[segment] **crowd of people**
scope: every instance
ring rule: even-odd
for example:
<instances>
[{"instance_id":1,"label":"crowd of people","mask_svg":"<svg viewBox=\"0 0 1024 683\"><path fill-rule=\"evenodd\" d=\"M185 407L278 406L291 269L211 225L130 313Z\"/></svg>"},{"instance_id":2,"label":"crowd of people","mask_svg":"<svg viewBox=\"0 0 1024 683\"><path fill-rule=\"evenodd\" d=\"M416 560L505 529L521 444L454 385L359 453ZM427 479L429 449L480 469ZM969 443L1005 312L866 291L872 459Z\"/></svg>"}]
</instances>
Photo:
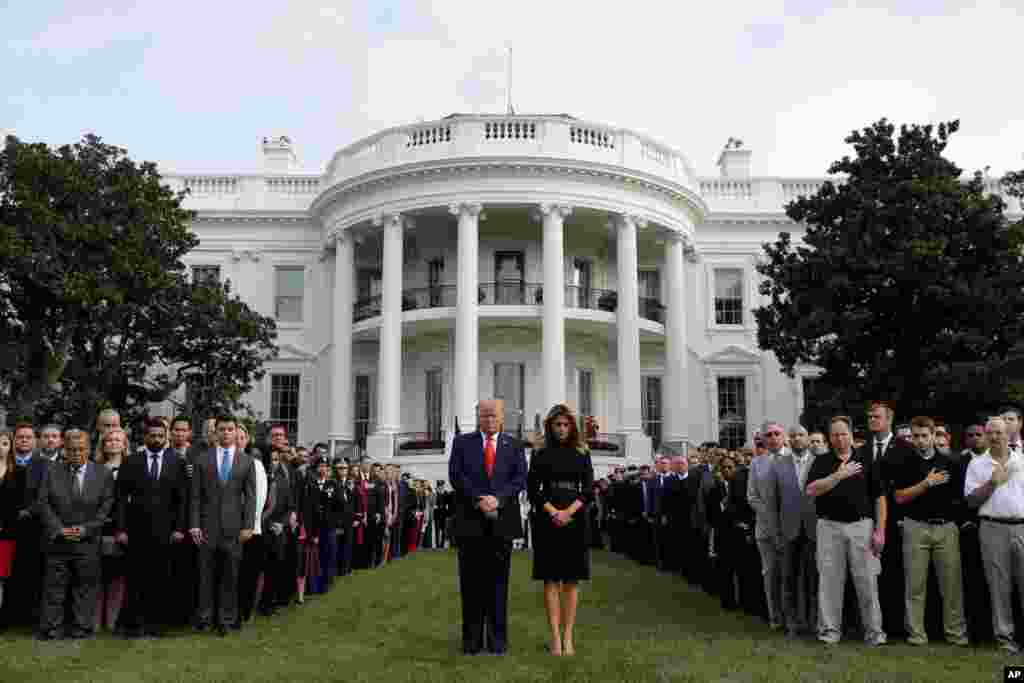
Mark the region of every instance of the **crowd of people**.
<instances>
[{"instance_id":1,"label":"crowd of people","mask_svg":"<svg viewBox=\"0 0 1024 683\"><path fill-rule=\"evenodd\" d=\"M504 652L509 557L515 538L533 547L533 578L543 583L554 654L572 654L578 582L590 578L589 547L603 547L684 577L718 597L724 609L748 611L792 638L813 637L831 645L854 635L875 646L897 637L917 646L939 638L958 646L995 642L1015 654L1021 607L1012 596L1024 596L1024 461L1020 411L1010 407L966 425L959 450L945 426L923 415L893 429L894 411L884 401L871 404L867 434L855 434L850 417L834 416L824 432L766 421L749 450L727 451L710 442L685 454L659 453L653 465L621 467L595 482L590 455L569 408L554 406L535 445L500 432L500 402L481 401L479 430L456 438L449 463L451 489L402 474L400 465L334 460L320 446L307 453L290 445L285 427L273 426L264 453L255 447L245 426L230 416L208 421L195 444L189 418L146 418L140 447L133 451L115 410L102 411L94 432L22 423L0 435L0 614L5 625L32 625L40 639L87 638L104 629L130 637L161 636L167 627L184 626L223 635L329 589L354 570L374 568L422 548L448 548L450 534L458 538L465 652ZM523 453L533 449L529 470Z\"/></svg>"},{"instance_id":2,"label":"crowd of people","mask_svg":"<svg viewBox=\"0 0 1024 683\"><path fill-rule=\"evenodd\" d=\"M854 434L849 416L834 416L826 431L809 432L800 425L763 424L751 450L728 451L708 442L686 455L659 455L652 466L620 467L594 484L596 504L591 512L594 543L668 572L677 572L719 598L724 609L743 609L793 638L814 637L830 645L855 635L876 646L898 637L915 646L940 638L957 646L995 641L1005 652L1018 653L1017 629L1022 605L1014 604L1013 594L1024 595L1024 461L1020 412L1011 406L965 427L961 449L952 449L952 436L944 425L923 415L893 429L893 409L884 402L875 402L868 413L869 435Z\"/></svg>"},{"instance_id":3,"label":"crowd of people","mask_svg":"<svg viewBox=\"0 0 1024 683\"><path fill-rule=\"evenodd\" d=\"M257 613L268 618L284 607L304 604L308 596L323 593L354 570L375 568L423 548L445 548L452 491L402 473L400 465L330 459L321 444L309 451L289 445L286 427L274 426L263 452L253 444L245 425L231 417L207 420L202 437L193 441L193 427L188 417L145 419L141 444L134 450L115 410L101 411L94 434L49 424L39 429L29 422L18 423L12 431L0 432L0 618L5 626L32 626L40 639L87 638L104 629L129 637L159 637L170 627L187 626L224 635L243 628Z\"/></svg>"}]
</instances>

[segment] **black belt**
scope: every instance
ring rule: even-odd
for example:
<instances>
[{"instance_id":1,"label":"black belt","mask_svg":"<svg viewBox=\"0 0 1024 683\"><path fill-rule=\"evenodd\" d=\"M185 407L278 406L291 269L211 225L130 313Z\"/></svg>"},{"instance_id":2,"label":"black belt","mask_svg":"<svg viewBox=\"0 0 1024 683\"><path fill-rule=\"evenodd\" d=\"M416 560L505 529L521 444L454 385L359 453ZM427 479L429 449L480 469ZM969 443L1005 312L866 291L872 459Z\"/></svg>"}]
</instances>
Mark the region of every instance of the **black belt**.
<instances>
[{"instance_id":1,"label":"black belt","mask_svg":"<svg viewBox=\"0 0 1024 683\"><path fill-rule=\"evenodd\" d=\"M979 516L981 520L1000 524L1011 525L1020 525L1024 524L1024 518L1000 518L985 516Z\"/></svg>"},{"instance_id":2,"label":"black belt","mask_svg":"<svg viewBox=\"0 0 1024 683\"><path fill-rule=\"evenodd\" d=\"M941 518L932 518L924 519L910 518L906 518L917 523L932 525L942 525L950 523L953 523L952 520Z\"/></svg>"}]
</instances>

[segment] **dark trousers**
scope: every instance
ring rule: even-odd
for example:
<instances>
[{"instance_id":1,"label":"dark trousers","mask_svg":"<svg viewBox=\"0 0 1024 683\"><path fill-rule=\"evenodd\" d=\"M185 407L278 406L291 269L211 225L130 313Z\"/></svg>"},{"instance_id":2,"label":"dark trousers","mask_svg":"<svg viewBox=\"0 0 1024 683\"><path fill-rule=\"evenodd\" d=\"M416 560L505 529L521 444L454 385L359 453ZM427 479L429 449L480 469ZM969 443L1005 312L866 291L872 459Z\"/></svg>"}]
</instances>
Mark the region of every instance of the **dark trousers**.
<instances>
[{"instance_id":1,"label":"dark trousers","mask_svg":"<svg viewBox=\"0 0 1024 683\"><path fill-rule=\"evenodd\" d=\"M265 613L271 612L280 606L286 606L289 602L291 594L294 588L296 575L295 564L291 559L287 551L289 535L286 531L279 535L267 534L263 540L264 552L264 561L263 565L264 581L263 591L260 600L260 609Z\"/></svg>"},{"instance_id":2,"label":"dark trousers","mask_svg":"<svg viewBox=\"0 0 1024 683\"><path fill-rule=\"evenodd\" d=\"M447 540L447 517L445 516L435 514L434 526L435 530L435 547L439 549L443 549Z\"/></svg>"},{"instance_id":3,"label":"dark trousers","mask_svg":"<svg viewBox=\"0 0 1024 683\"><path fill-rule=\"evenodd\" d=\"M200 626L209 626L214 624L227 627L235 623L238 615L238 589L239 569L242 553L242 548L239 542L222 542L216 545L209 542L200 546L199 557L199 596L196 623Z\"/></svg>"},{"instance_id":4,"label":"dark trousers","mask_svg":"<svg viewBox=\"0 0 1024 683\"><path fill-rule=\"evenodd\" d=\"M655 566L660 570L665 570L669 569L668 551L669 537L669 528L667 524L662 524L662 520L659 516L658 518L652 518L652 543Z\"/></svg>"},{"instance_id":5,"label":"dark trousers","mask_svg":"<svg viewBox=\"0 0 1024 683\"><path fill-rule=\"evenodd\" d=\"M407 527L400 519L394 525L391 531L390 554L390 559L399 559L403 554L405 542L405 534Z\"/></svg>"},{"instance_id":6,"label":"dark trousers","mask_svg":"<svg viewBox=\"0 0 1024 683\"><path fill-rule=\"evenodd\" d=\"M903 553L902 530L900 526L890 522L887 529L885 544L881 558L881 573L878 578L878 589L883 621L883 629L890 640L906 637L905 582ZM894 507L890 502L890 510Z\"/></svg>"},{"instance_id":7,"label":"dark trousers","mask_svg":"<svg viewBox=\"0 0 1024 683\"><path fill-rule=\"evenodd\" d=\"M353 565L353 549L354 531L350 528L345 530L345 533L338 536L338 575L342 576L346 576L351 573Z\"/></svg>"},{"instance_id":8,"label":"dark trousers","mask_svg":"<svg viewBox=\"0 0 1024 683\"><path fill-rule=\"evenodd\" d=\"M511 553L511 541L498 537L487 536L478 538L460 538L458 546L458 562L462 612L463 651L467 653L477 653L486 648L489 652L505 652L508 643L507 628L507 606Z\"/></svg>"},{"instance_id":9,"label":"dark trousers","mask_svg":"<svg viewBox=\"0 0 1024 683\"><path fill-rule=\"evenodd\" d=\"M989 642L994 639L991 614L992 612L989 589L982 561L977 521L961 529L960 539L961 562L963 581L963 602L969 639L973 644Z\"/></svg>"},{"instance_id":10,"label":"dark trousers","mask_svg":"<svg viewBox=\"0 0 1024 683\"><path fill-rule=\"evenodd\" d=\"M191 622L195 617L198 603L198 549L190 537L186 536L184 541L173 546L171 550L171 564L172 568L170 597L171 601L171 621L177 625L185 625Z\"/></svg>"},{"instance_id":11,"label":"dark trousers","mask_svg":"<svg viewBox=\"0 0 1024 683\"><path fill-rule=\"evenodd\" d=\"M238 604L238 610L242 621L246 621L252 616L252 612L255 606L259 575L264 572L267 552L264 538L261 534L252 536L250 540L244 544L242 551L242 557L239 569Z\"/></svg>"},{"instance_id":12,"label":"dark trousers","mask_svg":"<svg viewBox=\"0 0 1024 683\"><path fill-rule=\"evenodd\" d=\"M172 611L172 599L176 598L175 591L167 589L172 585L171 569L173 556L178 548L167 540L137 538L131 535L129 545L125 546L127 551L127 587L124 607L119 620L121 626L130 630L155 627L175 621Z\"/></svg>"},{"instance_id":13,"label":"dark trousers","mask_svg":"<svg viewBox=\"0 0 1024 683\"><path fill-rule=\"evenodd\" d=\"M42 603L40 614L40 634L58 636L64 624L66 603L70 610L73 630L81 634L92 634L95 627L97 592L101 579L101 568L98 544L90 552L76 553L55 553L44 554L45 568Z\"/></svg>"},{"instance_id":14,"label":"dark trousers","mask_svg":"<svg viewBox=\"0 0 1024 683\"><path fill-rule=\"evenodd\" d=\"M16 549L11 576L6 582L4 593L4 611L7 623L25 626L38 624L45 569L45 559L40 550L41 527L33 518L19 521Z\"/></svg>"}]
</instances>

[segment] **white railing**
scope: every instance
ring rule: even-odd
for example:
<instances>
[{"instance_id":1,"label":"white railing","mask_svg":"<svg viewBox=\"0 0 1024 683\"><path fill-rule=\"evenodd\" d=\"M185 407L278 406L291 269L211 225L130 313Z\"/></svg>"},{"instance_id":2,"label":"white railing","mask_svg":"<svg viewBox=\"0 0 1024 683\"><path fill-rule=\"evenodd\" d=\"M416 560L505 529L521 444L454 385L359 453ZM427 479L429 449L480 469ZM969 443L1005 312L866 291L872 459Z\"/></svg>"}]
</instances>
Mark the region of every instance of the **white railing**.
<instances>
[{"instance_id":1,"label":"white railing","mask_svg":"<svg viewBox=\"0 0 1024 683\"><path fill-rule=\"evenodd\" d=\"M314 195L318 193L321 180L317 177L294 177L282 176L280 177L269 177L265 179L267 191L271 193L293 195Z\"/></svg>"},{"instance_id":2,"label":"white railing","mask_svg":"<svg viewBox=\"0 0 1024 683\"><path fill-rule=\"evenodd\" d=\"M452 138L450 125L433 125L409 130L406 146L407 148L424 147L422 146L451 143Z\"/></svg>"},{"instance_id":3,"label":"white railing","mask_svg":"<svg viewBox=\"0 0 1024 683\"><path fill-rule=\"evenodd\" d=\"M594 126L580 126L574 125L570 127L570 142L577 144L588 145L595 147L609 149L615 149L615 133L607 129Z\"/></svg>"},{"instance_id":4,"label":"white railing","mask_svg":"<svg viewBox=\"0 0 1024 683\"><path fill-rule=\"evenodd\" d=\"M488 121L484 123L484 141L510 140L535 140L537 136L537 122L529 120L501 120L497 121Z\"/></svg>"},{"instance_id":5,"label":"white railing","mask_svg":"<svg viewBox=\"0 0 1024 683\"><path fill-rule=\"evenodd\" d=\"M750 179L700 179L700 192L707 200L749 200L754 196L753 183Z\"/></svg>"},{"instance_id":6,"label":"white railing","mask_svg":"<svg viewBox=\"0 0 1024 683\"><path fill-rule=\"evenodd\" d=\"M193 195L216 195L237 194L239 190L239 178L234 176L228 176L219 175L215 176L189 176L182 178L184 188L190 190Z\"/></svg>"},{"instance_id":7,"label":"white railing","mask_svg":"<svg viewBox=\"0 0 1024 683\"><path fill-rule=\"evenodd\" d=\"M781 183L783 200L787 202L794 200L801 196L807 197L816 194L824 184L824 179L809 179L789 180L783 179Z\"/></svg>"}]
</instances>

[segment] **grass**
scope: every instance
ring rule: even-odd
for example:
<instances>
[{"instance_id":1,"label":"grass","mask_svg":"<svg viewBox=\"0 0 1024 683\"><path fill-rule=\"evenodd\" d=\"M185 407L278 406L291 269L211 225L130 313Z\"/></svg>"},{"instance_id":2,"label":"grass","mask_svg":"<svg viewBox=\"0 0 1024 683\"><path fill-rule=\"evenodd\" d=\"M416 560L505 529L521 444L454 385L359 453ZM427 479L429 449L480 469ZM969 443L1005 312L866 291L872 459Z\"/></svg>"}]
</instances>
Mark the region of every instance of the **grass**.
<instances>
[{"instance_id":1,"label":"grass","mask_svg":"<svg viewBox=\"0 0 1024 683\"><path fill-rule=\"evenodd\" d=\"M510 653L505 658L460 656L459 602L454 553L424 551L378 570L343 578L327 596L319 596L270 620L259 617L242 632L223 639L184 631L158 641L126 641L105 636L86 642L37 643L27 633L5 634L0 653L0 683L87 681L110 683L149 681L335 681L384 683L448 681L473 682L723 681L733 683L768 681L811 683L817 681L1002 681L1003 666L1011 661L989 648L958 649L940 643L917 649L900 643L872 649L850 641L828 648L812 641L788 641L751 617L722 611L716 600L691 587L681 578L662 574L615 555L598 551L593 558L593 580L581 588L576 657L555 659L542 650L548 634L538 584L530 580L530 557L523 552L514 554L510 598Z\"/></svg>"}]
</instances>

